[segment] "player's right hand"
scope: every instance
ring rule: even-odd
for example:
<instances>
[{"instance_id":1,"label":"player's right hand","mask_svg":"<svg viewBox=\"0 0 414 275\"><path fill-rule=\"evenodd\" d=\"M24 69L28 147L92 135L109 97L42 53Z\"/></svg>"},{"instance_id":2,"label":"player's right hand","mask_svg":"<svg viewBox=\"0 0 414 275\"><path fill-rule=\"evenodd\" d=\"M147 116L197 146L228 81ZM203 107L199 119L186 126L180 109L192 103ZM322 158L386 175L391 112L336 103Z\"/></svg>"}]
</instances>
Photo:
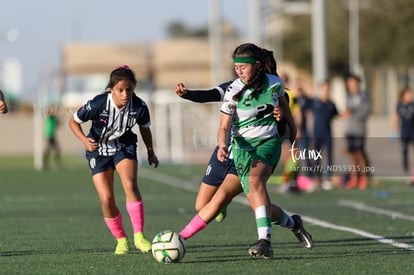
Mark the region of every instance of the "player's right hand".
<instances>
[{"instance_id":1,"label":"player's right hand","mask_svg":"<svg viewBox=\"0 0 414 275\"><path fill-rule=\"evenodd\" d=\"M228 154L228 150L227 147L219 147L218 151L217 152L217 159L222 162L224 162L225 161Z\"/></svg>"},{"instance_id":2,"label":"player's right hand","mask_svg":"<svg viewBox=\"0 0 414 275\"><path fill-rule=\"evenodd\" d=\"M86 150L92 152L98 149L98 145L95 141L94 139L88 137L86 143L85 141L85 146Z\"/></svg>"},{"instance_id":3,"label":"player's right hand","mask_svg":"<svg viewBox=\"0 0 414 275\"><path fill-rule=\"evenodd\" d=\"M175 93L179 96L181 97L182 96L186 94L187 92L187 90L184 84L182 83L178 83L175 88Z\"/></svg>"},{"instance_id":4,"label":"player's right hand","mask_svg":"<svg viewBox=\"0 0 414 275\"><path fill-rule=\"evenodd\" d=\"M5 114L9 111L8 110L6 103L4 101L0 100L0 114Z\"/></svg>"}]
</instances>

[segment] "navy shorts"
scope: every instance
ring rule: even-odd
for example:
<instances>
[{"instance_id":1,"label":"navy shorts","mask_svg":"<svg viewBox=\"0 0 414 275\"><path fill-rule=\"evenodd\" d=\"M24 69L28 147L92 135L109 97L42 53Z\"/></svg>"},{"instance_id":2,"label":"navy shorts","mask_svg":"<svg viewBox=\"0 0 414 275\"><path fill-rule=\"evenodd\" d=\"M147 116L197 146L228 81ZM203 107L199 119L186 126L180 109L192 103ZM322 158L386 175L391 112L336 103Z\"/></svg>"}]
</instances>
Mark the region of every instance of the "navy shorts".
<instances>
[{"instance_id":1,"label":"navy shorts","mask_svg":"<svg viewBox=\"0 0 414 275\"><path fill-rule=\"evenodd\" d=\"M115 152L115 155L107 156L103 156L99 154L97 150L92 152L86 151L86 156L91 172L92 176L98 173L103 172L109 170L115 170L115 166L124 159L131 159L137 161L137 155L135 146L133 151L130 146Z\"/></svg>"},{"instance_id":2,"label":"navy shorts","mask_svg":"<svg viewBox=\"0 0 414 275\"><path fill-rule=\"evenodd\" d=\"M347 148L349 152L353 152L364 151L364 148L365 138L360 136L354 136L348 135L346 136L347 144Z\"/></svg>"},{"instance_id":3,"label":"navy shorts","mask_svg":"<svg viewBox=\"0 0 414 275\"><path fill-rule=\"evenodd\" d=\"M233 159L227 159L226 161L222 162L217 159L217 156L218 146L217 146L212 154L207 167L205 174L202 181L207 184L213 186L219 187L225 178L228 174L232 174L238 176L237 173L234 163Z\"/></svg>"}]
</instances>

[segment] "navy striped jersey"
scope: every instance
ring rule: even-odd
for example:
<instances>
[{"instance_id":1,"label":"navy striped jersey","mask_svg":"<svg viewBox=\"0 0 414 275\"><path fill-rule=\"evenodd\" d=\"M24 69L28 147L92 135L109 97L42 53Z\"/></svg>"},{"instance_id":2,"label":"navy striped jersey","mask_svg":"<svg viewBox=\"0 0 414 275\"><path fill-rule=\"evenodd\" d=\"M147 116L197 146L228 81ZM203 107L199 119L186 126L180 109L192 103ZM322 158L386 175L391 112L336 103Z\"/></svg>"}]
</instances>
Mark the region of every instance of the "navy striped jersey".
<instances>
[{"instance_id":1,"label":"navy striped jersey","mask_svg":"<svg viewBox=\"0 0 414 275\"><path fill-rule=\"evenodd\" d=\"M98 150L99 155L108 156L112 155L118 150L131 145L136 146L137 142L137 135L132 132L132 128L137 124L142 127L150 127L150 117L149 110L145 102L134 94L131 99L125 107L120 110L114 103L111 93L104 93L97 96L90 100L77 111L74 115L74 120L80 124L88 121L92 122L90 130L87 136L95 140L99 146Z\"/></svg>"}]
</instances>

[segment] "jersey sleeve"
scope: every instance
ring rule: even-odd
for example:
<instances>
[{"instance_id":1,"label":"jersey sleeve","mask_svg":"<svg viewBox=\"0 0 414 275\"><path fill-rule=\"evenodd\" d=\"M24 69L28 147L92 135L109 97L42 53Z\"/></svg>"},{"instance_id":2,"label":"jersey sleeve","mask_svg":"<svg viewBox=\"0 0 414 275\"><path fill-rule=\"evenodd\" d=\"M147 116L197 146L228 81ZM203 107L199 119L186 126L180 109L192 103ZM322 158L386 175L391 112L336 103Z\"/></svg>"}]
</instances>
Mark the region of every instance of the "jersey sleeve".
<instances>
[{"instance_id":1,"label":"jersey sleeve","mask_svg":"<svg viewBox=\"0 0 414 275\"><path fill-rule=\"evenodd\" d=\"M106 98L105 94L95 96L92 100L88 100L86 104L81 107L75 112L73 117L76 122L80 124L84 123L95 118L99 108L105 101L106 103Z\"/></svg>"},{"instance_id":2,"label":"jersey sleeve","mask_svg":"<svg viewBox=\"0 0 414 275\"><path fill-rule=\"evenodd\" d=\"M285 90L284 85L282 79L277 76L269 74L267 74L267 75L269 82L269 89L271 89L273 94L275 94L276 99L277 98L281 98L285 96Z\"/></svg>"},{"instance_id":3,"label":"jersey sleeve","mask_svg":"<svg viewBox=\"0 0 414 275\"><path fill-rule=\"evenodd\" d=\"M137 124L141 127L149 128L151 125L151 123L149 109L145 101L141 100L140 100L138 104L140 109L140 112L137 112Z\"/></svg>"}]
</instances>

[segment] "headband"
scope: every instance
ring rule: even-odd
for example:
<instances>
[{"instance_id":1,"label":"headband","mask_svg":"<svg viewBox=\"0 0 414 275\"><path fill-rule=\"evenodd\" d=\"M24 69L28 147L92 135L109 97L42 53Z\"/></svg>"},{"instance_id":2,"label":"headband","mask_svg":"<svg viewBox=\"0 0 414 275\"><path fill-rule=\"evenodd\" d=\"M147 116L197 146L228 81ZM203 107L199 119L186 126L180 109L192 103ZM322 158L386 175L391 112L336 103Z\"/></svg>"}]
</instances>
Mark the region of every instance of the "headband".
<instances>
[{"instance_id":1,"label":"headband","mask_svg":"<svg viewBox=\"0 0 414 275\"><path fill-rule=\"evenodd\" d=\"M250 57L237 57L233 58L233 63L244 63L253 64L257 61L256 58Z\"/></svg>"},{"instance_id":2,"label":"headband","mask_svg":"<svg viewBox=\"0 0 414 275\"><path fill-rule=\"evenodd\" d=\"M115 70L120 69L130 69L129 66L125 65L119 65L121 66L117 66L113 69Z\"/></svg>"}]
</instances>

